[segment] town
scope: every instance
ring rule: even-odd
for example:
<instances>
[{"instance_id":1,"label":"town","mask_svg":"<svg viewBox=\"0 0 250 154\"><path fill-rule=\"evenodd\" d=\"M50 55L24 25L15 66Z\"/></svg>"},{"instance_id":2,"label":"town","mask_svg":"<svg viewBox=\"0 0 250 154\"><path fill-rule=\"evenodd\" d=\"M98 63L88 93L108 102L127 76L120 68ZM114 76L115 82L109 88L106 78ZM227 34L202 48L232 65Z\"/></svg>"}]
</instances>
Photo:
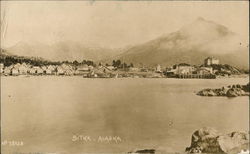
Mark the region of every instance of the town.
<instances>
[{"instance_id":1,"label":"town","mask_svg":"<svg viewBox=\"0 0 250 154\"><path fill-rule=\"evenodd\" d=\"M218 76L229 76L235 74L242 74L238 69L226 64L222 65L217 58L213 57L207 57L204 61L204 63L199 66L192 65L184 63L176 64L170 67L162 68L159 64L154 67L147 67L143 66L139 67L135 67L132 63L130 65L123 63L119 60L113 60L113 63L111 65L107 64L104 65L100 62L97 66L92 62L87 62L83 63L73 62L74 63L64 62L55 64L39 65L38 66L23 62L24 63L17 63L7 66L3 63L0 64L1 71L1 75L8 76L12 76L27 75L25 76L34 75L38 76L41 75L46 75L71 76L75 75L78 76L82 76L86 78L121 78L125 77L140 78L197 78L214 79Z\"/></svg>"}]
</instances>

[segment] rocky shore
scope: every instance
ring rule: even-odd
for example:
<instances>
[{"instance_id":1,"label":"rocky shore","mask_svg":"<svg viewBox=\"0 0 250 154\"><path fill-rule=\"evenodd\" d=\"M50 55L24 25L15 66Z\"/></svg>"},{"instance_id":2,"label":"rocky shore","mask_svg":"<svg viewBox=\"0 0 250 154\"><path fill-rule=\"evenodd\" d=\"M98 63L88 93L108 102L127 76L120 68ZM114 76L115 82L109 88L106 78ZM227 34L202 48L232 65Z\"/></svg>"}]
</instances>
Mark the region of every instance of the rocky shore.
<instances>
[{"instance_id":1,"label":"rocky shore","mask_svg":"<svg viewBox=\"0 0 250 154\"><path fill-rule=\"evenodd\" d=\"M186 147L186 152L191 153L214 153L221 154L226 153L231 154L240 153L241 151L245 151L249 150L249 134L242 132L234 132L227 134L222 134L224 135L218 134L218 133L215 129L206 127L198 130L193 133L190 147Z\"/></svg>"},{"instance_id":2,"label":"rocky shore","mask_svg":"<svg viewBox=\"0 0 250 154\"><path fill-rule=\"evenodd\" d=\"M204 89L198 92L197 95L204 96L223 96L230 97L245 96L249 96L249 83L246 85L238 85L240 84L234 85L229 85L231 86L224 87L217 89Z\"/></svg>"},{"instance_id":3,"label":"rocky shore","mask_svg":"<svg viewBox=\"0 0 250 154\"><path fill-rule=\"evenodd\" d=\"M236 154L249 151L249 134L245 132L240 132L238 131L232 132L228 134L222 134L218 133L218 131L213 128L208 127L204 127L194 132L191 137L191 145L185 149L185 153L189 154L194 153L218 154ZM128 152L128 154L159 154L163 152L156 150L158 149L144 149L142 150L136 150L132 152Z\"/></svg>"}]
</instances>

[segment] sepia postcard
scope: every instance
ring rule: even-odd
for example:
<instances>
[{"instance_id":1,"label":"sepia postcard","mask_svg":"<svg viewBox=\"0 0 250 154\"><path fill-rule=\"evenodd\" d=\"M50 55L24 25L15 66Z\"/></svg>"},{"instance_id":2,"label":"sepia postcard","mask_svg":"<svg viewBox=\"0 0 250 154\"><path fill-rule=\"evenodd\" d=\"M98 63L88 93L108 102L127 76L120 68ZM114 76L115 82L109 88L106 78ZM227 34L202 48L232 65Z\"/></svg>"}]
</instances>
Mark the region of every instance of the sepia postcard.
<instances>
[{"instance_id":1,"label":"sepia postcard","mask_svg":"<svg viewBox=\"0 0 250 154\"><path fill-rule=\"evenodd\" d=\"M25 1L3 0L1 4L1 50L0 54L1 92L1 154L189 154L193 153L216 154L249 154L249 1L230 0L226 1L160 1L146 0L142 1L132 0L107 0Z\"/></svg>"}]
</instances>

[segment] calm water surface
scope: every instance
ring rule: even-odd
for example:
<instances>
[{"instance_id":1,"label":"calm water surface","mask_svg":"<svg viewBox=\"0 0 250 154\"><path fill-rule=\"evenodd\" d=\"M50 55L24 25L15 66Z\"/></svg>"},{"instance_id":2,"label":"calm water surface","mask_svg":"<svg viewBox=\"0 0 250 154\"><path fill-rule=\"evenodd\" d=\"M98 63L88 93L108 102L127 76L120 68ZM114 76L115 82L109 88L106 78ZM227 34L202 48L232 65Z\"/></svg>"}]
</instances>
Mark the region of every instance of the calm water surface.
<instances>
[{"instance_id":1,"label":"calm water surface","mask_svg":"<svg viewBox=\"0 0 250 154\"><path fill-rule=\"evenodd\" d=\"M191 134L197 129L206 126L214 127L221 132L227 133L235 130L248 131L248 122L249 108L248 97L239 97L230 99L225 97L201 97L194 94L204 88L217 88L231 84L244 84L248 83L248 78L230 79L203 80L193 79L118 79L86 79L79 77L54 77L1 77L2 141L23 141L24 146L2 146L3 153L24 152L37 152L76 153L93 152L97 153L104 152L108 153L123 152L128 152L135 149L154 148L166 152L184 152L185 148L190 145ZM100 136L119 136L122 141L117 143L113 141L109 142L101 142L93 141ZM73 135L81 135L91 137L92 141L72 141Z\"/></svg>"}]
</instances>

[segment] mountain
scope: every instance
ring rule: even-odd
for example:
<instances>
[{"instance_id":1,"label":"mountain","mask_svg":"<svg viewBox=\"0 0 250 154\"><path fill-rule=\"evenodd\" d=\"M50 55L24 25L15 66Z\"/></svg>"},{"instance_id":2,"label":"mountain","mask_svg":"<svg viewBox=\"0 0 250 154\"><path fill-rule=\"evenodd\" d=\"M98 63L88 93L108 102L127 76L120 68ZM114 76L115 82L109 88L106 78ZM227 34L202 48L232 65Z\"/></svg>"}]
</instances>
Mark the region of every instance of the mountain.
<instances>
[{"instance_id":1,"label":"mountain","mask_svg":"<svg viewBox=\"0 0 250 154\"><path fill-rule=\"evenodd\" d=\"M186 63L198 65L203 64L204 59L209 56L213 56L219 59L221 63L225 64L229 64L240 68L247 69L249 65L248 62L248 42L243 42L239 35L231 31L227 27L218 24L211 21L208 21L202 18L199 18L189 25L183 27L178 31L160 37L145 43L131 47L125 51L121 54L114 58L119 59L127 63L133 62L135 64L142 64L150 66L154 66L158 64L165 66L170 66L174 64L182 63Z\"/></svg>"},{"instance_id":2,"label":"mountain","mask_svg":"<svg viewBox=\"0 0 250 154\"><path fill-rule=\"evenodd\" d=\"M109 57L114 55L120 51L119 49L111 49L102 47L92 46L85 45L81 43L70 41L64 41L60 42L57 42L51 45L44 44L36 42L20 42L15 45L11 47L6 49L9 53L16 55L22 56L26 56L41 57L49 60L58 61L63 61L67 60L71 61L76 60L80 61L85 60L89 60L98 61L102 59L105 59Z\"/></svg>"}]
</instances>

